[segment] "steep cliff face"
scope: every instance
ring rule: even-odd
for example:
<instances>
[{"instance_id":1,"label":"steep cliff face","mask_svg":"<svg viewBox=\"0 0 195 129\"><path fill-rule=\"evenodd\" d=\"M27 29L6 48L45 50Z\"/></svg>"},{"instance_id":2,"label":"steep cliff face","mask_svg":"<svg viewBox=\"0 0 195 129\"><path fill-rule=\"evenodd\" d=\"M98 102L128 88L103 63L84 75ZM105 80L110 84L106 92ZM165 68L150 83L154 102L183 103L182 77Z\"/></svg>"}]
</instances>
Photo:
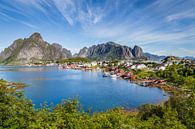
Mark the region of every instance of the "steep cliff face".
<instances>
[{"instance_id":1,"label":"steep cliff face","mask_svg":"<svg viewBox=\"0 0 195 129\"><path fill-rule=\"evenodd\" d=\"M15 41L14 42L13 44L0 53L0 62L6 64L21 64L21 65L35 61L42 60L55 60L64 58L68 58L72 57L71 52L68 50L64 48L63 49L61 45L54 43L55 44L50 44L43 40L40 34L38 33L33 33L29 38L19 39Z\"/></svg>"},{"instance_id":2,"label":"steep cliff face","mask_svg":"<svg viewBox=\"0 0 195 129\"><path fill-rule=\"evenodd\" d=\"M144 58L144 55L142 49L140 47L136 46L132 50L131 48L127 46L123 46L119 44L117 44L113 42L109 42L102 44L94 45L88 48L84 47L85 48L81 49L78 55L80 57L87 57L91 59L104 60L118 59L120 60L124 59L128 60L129 59L140 58Z\"/></svg>"},{"instance_id":3,"label":"steep cliff face","mask_svg":"<svg viewBox=\"0 0 195 129\"><path fill-rule=\"evenodd\" d=\"M135 58L140 58L144 57L144 55L143 51L141 47L135 45L133 49L132 48L132 53Z\"/></svg>"},{"instance_id":4,"label":"steep cliff face","mask_svg":"<svg viewBox=\"0 0 195 129\"><path fill-rule=\"evenodd\" d=\"M79 52L77 56L82 57L87 57L88 52L88 48L87 47L83 47L85 48L82 48Z\"/></svg>"}]
</instances>

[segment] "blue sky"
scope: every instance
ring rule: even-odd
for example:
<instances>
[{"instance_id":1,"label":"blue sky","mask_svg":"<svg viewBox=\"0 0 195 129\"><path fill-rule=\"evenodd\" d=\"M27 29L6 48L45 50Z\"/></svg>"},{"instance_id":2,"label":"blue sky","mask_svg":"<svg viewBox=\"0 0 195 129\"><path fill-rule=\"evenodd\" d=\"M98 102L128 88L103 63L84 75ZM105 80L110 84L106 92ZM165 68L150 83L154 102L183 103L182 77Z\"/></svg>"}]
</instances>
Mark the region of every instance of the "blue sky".
<instances>
[{"instance_id":1,"label":"blue sky","mask_svg":"<svg viewBox=\"0 0 195 129\"><path fill-rule=\"evenodd\" d=\"M43 38L50 43L59 43L64 47L70 49L73 53L78 51L82 47L105 42L108 41L112 41L132 47L137 44L142 47L144 51L160 55L195 56L195 0L0 0L0 50L10 45L15 39L28 37L32 32L40 32Z\"/></svg>"}]
</instances>

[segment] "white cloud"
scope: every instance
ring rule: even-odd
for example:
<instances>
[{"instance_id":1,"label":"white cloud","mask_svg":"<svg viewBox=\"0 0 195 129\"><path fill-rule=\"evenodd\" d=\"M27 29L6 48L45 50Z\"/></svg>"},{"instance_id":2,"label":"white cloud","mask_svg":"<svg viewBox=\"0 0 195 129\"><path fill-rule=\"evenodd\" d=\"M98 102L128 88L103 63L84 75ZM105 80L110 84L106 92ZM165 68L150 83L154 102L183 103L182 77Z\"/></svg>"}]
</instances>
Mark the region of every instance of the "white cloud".
<instances>
[{"instance_id":1,"label":"white cloud","mask_svg":"<svg viewBox=\"0 0 195 129\"><path fill-rule=\"evenodd\" d=\"M15 0L16 2L20 2L18 3L25 5L23 7L27 6L30 7L35 7L36 8L46 15L48 15L47 11L45 9L41 4L45 4L48 2L45 0ZM20 8L20 6L17 7L16 5L16 8L22 11L25 11L23 9L25 8Z\"/></svg>"},{"instance_id":2,"label":"white cloud","mask_svg":"<svg viewBox=\"0 0 195 129\"><path fill-rule=\"evenodd\" d=\"M75 17L76 10L76 6L74 2L72 1L74 0L53 0L53 1L55 4L58 10L71 26L72 25L74 24L74 20L73 20Z\"/></svg>"},{"instance_id":3,"label":"white cloud","mask_svg":"<svg viewBox=\"0 0 195 129\"><path fill-rule=\"evenodd\" d=\"M152 47L152 48L148 46L149 47L143 47L145 52L147 51L147 52L158 55L173 56L178 56L182 57L187 56L191 56L195 57L195 51L194 51L192 47L192 49L190 48L186 48L182 47L184 48L178 48L177 46L167 47L169 48L164 48L164 47L161 43L161 49Z\"/></svg>"},{"instance_id":4,"label":"white cloud","mask_svg":"<svg viewBox=\"0 0 195 129\"><path fill-rule=\"evenodd\" d=\"M104 14L103 13L102 9L97 7L91 7L88 5L86 5L86 10L85 12L82 8L78 8L78 16L76 20L80 23L83 29L85 29L87 27L95 25L99 23L102 19Z\"/></svg>"},{"instance_id":5,"label":"white cloud","mask_svg":"<svg viewBox=\"0 0 195 129\"><path fill-rule=\"evenodd\" d=\"M144 32L140 32L139 34L139 31L137 35L136 33L129 36L129 40L130 39L137 41L143 42L144 44L148 44L156 42L168 42L173 43L173 41L176 42L174 41L183 40L181 39L185 38L189 36L189 33L185 33L181 32L177 33L170 33L154 32L149 32L151 33Z\"/></svg>"},{"instance_id":6,"label":"white cloud","mask_svg":"<svg viewBox=\"0 0 195 129\"><path fill-rule=\"evenodd\" d=\"M181 54L182 53L184 53L189 56L194 56L195 58L195 50L192 50L184 48L179 48L178 52Z\"/></svg>"},{"instance_id":7,"label":"white cloud","mask_svg":"<svg viewBox=\"0 0 195 129\"><path fill-rule=\"evenodd\" d=\"M102 10L101 8L97 7L98 8L90 6L89 5L89 4L85 2L81 1L71 0L53 0L58 10L70 25L72 26L77 23L81 24L81 25L83 28L90 25L95 24L96 24L101 21L103 14L101 10Z\"/></svg>"},{"instance_id":8,"label":"white cloud","mask_svg":"<svg viewBox=\"0 0 195 129\"><path fill-rule=\"evenodd\" d=\"M170 22L171 21L178 20L186 18L195 18L195 10L192 9L187 11L181 12L167 16L166 20Z\"/></svg>"},{"instance_id":9,"label":"white cloud","mask_svg":"<svg viewBox=\"0 0 195 129\"><path fill-rule=\"evenodd\" d=\"M0 12L0 16L3 16L1 17L2 19L7 20L12 20L22 24L29 27L34 29L38 29L38 27L32 24L19 19L17 19L8 15L4 13ZM3 18L3 17L4 17L5 18Z\"/></svg>"},{"instance_id":10,"label":"white cloud","mask_svg":"<svg viewBox=\"0 0 195 129\"><path fill-rule=\"evenodd\" d=\"M78 53L79 52L81 48L66 48L71 51L72 54Z\"/></svg>"},{"instance_id":11,"label":"white cloud","mask_svg":"<svg viewBox=\"0 0 195 129\"><path fill-rule=\"evenodd\" d=\"M20 20L16 20L19 22L29 27L34 29L38 29L38 27L34 25L27 22L22 21Z\"/></svg>"}]
</instances>

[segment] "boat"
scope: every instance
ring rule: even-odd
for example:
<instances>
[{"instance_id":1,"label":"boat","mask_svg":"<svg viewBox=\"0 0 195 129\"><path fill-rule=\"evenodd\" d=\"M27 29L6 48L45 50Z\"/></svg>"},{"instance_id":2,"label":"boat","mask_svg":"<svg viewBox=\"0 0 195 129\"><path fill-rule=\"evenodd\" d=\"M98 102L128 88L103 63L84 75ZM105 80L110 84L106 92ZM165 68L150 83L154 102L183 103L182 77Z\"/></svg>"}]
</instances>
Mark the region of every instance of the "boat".
<instances>
[{"instance_id":1,"label":"boat","mask_svg":"<svg viewBox=\"0 0 195 129\"><path fill-rule=\"evenodd\" d=\"M117 78L117 75L115 74L110 75L111 78Z\"/></svg>"},{"instance_id":2,"label":"boat","mask_svg":"<svg viewBox=\"0 0 195 129\"><path fill-rule=\"evenodd\" d=\"M103 77L109 77L110 75L110 73L106 72L104 72Z\"/></svg>"},{"instance_id":3,"label":"boat","mask_svg":"<svg viewBox=\"0 0 195 129\"><path fill-rule=\"evenodd\" d=\"M60 66L59 64L58 69L61 70L67 69L65 66L61 65Z\"/></svg>"}]
</instances>

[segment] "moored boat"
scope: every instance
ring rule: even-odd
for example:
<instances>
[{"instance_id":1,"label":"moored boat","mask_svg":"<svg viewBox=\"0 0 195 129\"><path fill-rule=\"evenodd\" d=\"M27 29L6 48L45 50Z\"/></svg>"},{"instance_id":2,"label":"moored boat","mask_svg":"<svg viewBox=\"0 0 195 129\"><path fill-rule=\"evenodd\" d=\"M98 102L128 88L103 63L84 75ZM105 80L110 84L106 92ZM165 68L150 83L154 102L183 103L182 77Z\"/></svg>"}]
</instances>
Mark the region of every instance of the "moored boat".
<instances>
[{"instance_id":1,"label":"moored boat","mask_svg":"<svg viewBox=\"0 0 195 129\"><path fill-rule=\"evenodd\" d=\"M104 72L103 77L109 77L110 75L110 73L108 72Z\"/></svg>"},{"instance_id":2,"label":"moored boat","mask_svg":"<svg viewBox=\"0 0 195 129\"><path fill-rule=\"evenodd\" d=\"M117 78L117 75L115 74L110 75L111 78Z\"/></svg>"}]
</instances>

